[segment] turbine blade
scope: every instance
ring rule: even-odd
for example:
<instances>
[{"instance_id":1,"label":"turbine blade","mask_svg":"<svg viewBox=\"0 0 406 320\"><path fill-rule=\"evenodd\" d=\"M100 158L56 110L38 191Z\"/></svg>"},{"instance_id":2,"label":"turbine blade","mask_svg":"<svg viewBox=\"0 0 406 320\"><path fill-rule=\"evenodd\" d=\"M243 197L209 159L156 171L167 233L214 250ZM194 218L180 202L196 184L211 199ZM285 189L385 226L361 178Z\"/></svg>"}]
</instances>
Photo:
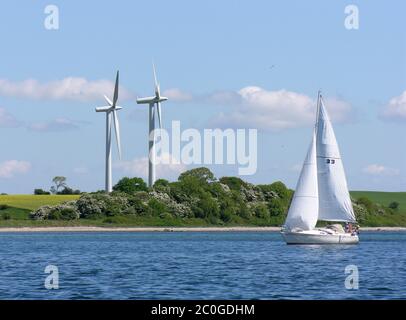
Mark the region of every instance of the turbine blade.
<instances>
[{"instance_id":1,"label":"turbine blade","mask_svg":"<svg viewBox=\"0 0 406 320\"><path fill-rule=\"evenodd\" d=\"M118 111L114 110L112 111L113 115L114 123L115 133L117 144L119 156L120 161L121 159L121 148L120 131L119 122L117 112Z\"/></svg>"},{"instance_id":2,"label":"turbine blade","mask_svg":"<svg viewBox=\"0 0 406 320\"><path fill-rule=\"evenodd\" d=\"M157 82L156 71L154 61L152 64L153 69L154 81L155 86L157 86Z\"/></svg>"},{"instance_id":3,"label":"turbine blade","mask_svg":"<svg viewBox=\"0 0 406 320\"><path fill-rule=\"evenodd\" d=\"M107 103L111 106L114 104L112 102L105 94L104 97Z\"/></svg>"},{"instance_id":4,"label":"turbine blade","mask_svg":"<svg viewBox=\"0 0 406 320\"><path fill-rule=\"evenodd\" d=\"M160 131L162 131L162 125L161 110L161 104L159 101L157 104L157 112L158 116L159 124Z\"/></svg>"},{"instance_id":5,"label":"turbine blade","mask_svg":"<svg viewBox=\"0 0 406 320\"><path fill-rule=\"evenodd\" d=\"M153 73L154 77L155 91L156 96L159 100L160 96L160 90L159 85L157 79L155 65L153 62Z\"/></svg>"},{"instance_id":6,"label":"turbine blade","mask_svg":"<svg viewBox=\"0 0 406 320\"><path fill-rule=\"evenodd\" d=\"M113 102L113 106L115 106L118 99L118 95L119 79L119 71L117 71L115 84L114 93Z\"/></svg>"}]
</instances>

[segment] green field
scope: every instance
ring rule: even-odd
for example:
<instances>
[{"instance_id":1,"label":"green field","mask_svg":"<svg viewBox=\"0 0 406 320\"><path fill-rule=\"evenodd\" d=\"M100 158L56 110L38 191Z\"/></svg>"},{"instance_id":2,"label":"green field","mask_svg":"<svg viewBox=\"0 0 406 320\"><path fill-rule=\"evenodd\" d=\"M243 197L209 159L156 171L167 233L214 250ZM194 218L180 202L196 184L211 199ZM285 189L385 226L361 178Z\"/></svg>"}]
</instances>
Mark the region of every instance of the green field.
<instances>
[{"instance_id":1,"label":"green field","mask_svg":"<svg viewBox=\"0 0 406 320\"><path fill-rule=\"evenodd\" d=\"M3 204L7 205L11 207L30 210L35 210L44 205L56 205L63 202L78 199L80 195L0 195L0 205Z\"/></svg>"},{"instance_id":2,"label":"green field","mask_svg":"<svg viewBox=\"0 0 406 320\"><path fill-rule=\"evenodd\" d=\"M358 199L362 197L365 197L371 200L372 202L380 204L387 207L391 202L399 202L399 212L406 213L406 192L386 192L364 191L351 191L351 195L353 199Z\"/></svg>"}]
</instances>

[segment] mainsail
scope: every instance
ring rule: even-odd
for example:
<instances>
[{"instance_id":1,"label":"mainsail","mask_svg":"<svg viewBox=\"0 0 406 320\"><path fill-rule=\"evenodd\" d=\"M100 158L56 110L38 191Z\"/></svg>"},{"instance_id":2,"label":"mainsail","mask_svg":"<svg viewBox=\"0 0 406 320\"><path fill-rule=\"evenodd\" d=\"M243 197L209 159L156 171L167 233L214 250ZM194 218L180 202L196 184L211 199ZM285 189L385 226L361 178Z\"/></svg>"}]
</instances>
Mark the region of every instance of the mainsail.
<instances>
[{"instance_id":1,"label":"mainsail","mask_svg":"<svg viewBox=\"0 0 406 320\"><path fill-rule=\"evenodd\" d=\"M296 188L288 213L285 225L288 229L299 228L305 230L312 230L316 225L318 217L318 207L319 203L318 198L317 170L316 147L316 135L314 131L312 141L309 147L307 155L302 168Z\"/></svg>"},{"instance_id":2,"label":"mainsail","mask_svg":"<svg viewBox=\"0 0 406 320\"><path fill-rule=\"evenodd\" d=\"M327 112L324 106L323 101L320 96L318 118L316 126L317 132L317 142L316 146L317 154L319 210L318 215L319 220L330 221L343 221L354 222L356 221L348 189L343 166L336 138Z\"/></svg>"}]
</instances>

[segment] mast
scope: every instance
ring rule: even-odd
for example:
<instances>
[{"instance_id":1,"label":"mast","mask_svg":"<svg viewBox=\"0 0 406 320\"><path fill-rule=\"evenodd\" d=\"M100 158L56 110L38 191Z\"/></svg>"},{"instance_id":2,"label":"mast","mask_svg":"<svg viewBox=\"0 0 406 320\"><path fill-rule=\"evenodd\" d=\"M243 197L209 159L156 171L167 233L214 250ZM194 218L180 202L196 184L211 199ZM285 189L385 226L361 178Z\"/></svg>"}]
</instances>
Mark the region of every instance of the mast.
<instances>
[{"instance_id":1,"label":"mast","mask_svg":"<svg viewBox=\"0 0 406 320\"><path fill-rule=\"evenodd\" d=\"M321 94L321 90L319 90L318 92L317 101L316 110L316 114L315 129L317 135L318 120L319 118L320 106Z\"/></svg>"}]
</instances>

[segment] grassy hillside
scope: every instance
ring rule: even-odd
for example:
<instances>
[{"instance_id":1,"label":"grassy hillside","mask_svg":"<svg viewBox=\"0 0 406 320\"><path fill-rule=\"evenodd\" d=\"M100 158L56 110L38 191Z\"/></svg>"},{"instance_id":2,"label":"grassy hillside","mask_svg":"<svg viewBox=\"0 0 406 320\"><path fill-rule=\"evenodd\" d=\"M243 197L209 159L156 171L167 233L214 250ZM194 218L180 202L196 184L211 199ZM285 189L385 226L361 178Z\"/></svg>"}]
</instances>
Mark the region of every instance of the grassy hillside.
<instances>
[{"instance_id":1,"label":"grassy hillside","mask_svg":"<svg viewBox=\"0 0 406 320\"><path fill-rule=\"evenodd\" d=\"M75 200L79 198L79 195L0 195L0 205L3 204L7 205L11 207L30 210L35 210L44 205L56 205L61 203L65 201Z\"/></svg>"},{"instance_id":2,"label":"grassy hillside","mask_svg":"<svg viewBox=\"0 0 406 320\"><path fill-rule=\"evenodd\" d=\"M370 199L372 202L380 204L387 207L391 202L398 202L399 206L398 211L402 213L406 213L406 192L387 192L365 191L351 191L351 195L353 199L358 199L364 197Z\"/></svg>"}]
</instances>

